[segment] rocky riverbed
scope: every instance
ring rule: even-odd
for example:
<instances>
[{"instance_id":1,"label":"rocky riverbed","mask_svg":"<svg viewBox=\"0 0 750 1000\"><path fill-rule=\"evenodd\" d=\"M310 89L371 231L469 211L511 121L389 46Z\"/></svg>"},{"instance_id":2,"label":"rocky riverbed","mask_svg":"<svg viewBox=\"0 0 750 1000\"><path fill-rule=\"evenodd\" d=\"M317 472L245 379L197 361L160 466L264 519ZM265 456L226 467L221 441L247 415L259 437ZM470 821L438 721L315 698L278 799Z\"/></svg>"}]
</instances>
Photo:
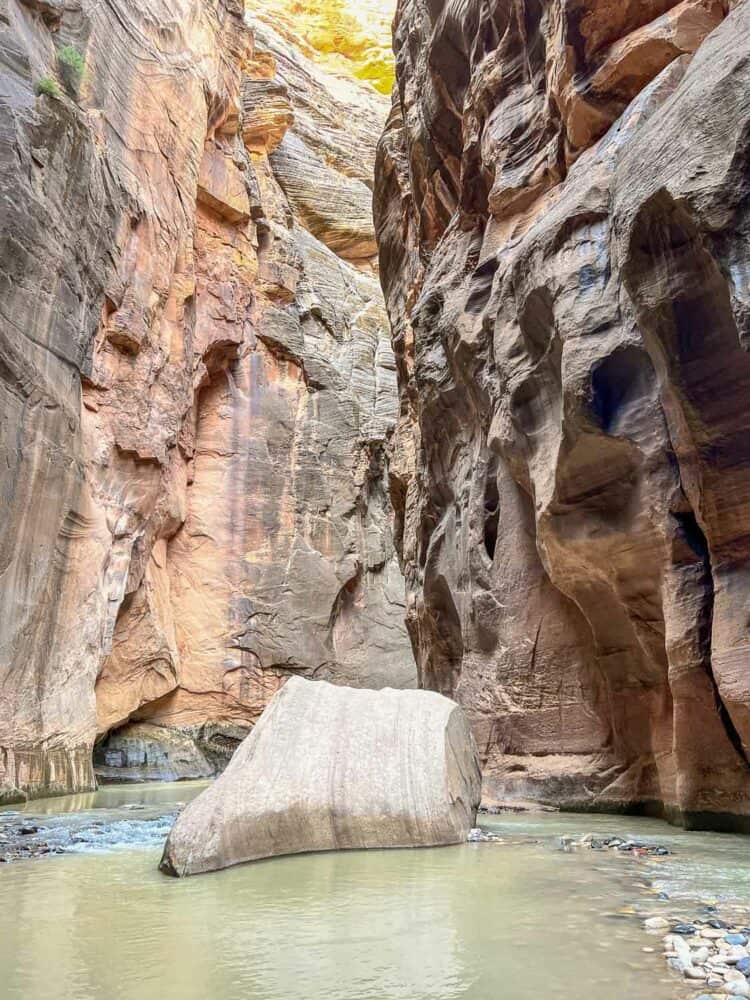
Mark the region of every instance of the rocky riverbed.
<instances>
[{"instance_id":1,"label":"rocky riverbed","mask_svg":"<svg viewBox=\"0 0 750 1000\"><path fill-rule=\"evenodd\" d=\"M639 919L646 935L660 938L661 950L667 966L683 983L683 989L675 988L680 996L695 996L697 1000L720 1000L729 996L750 997L750 907L738 903L704 899L672 901L668 893L658 888L659 879L655 877L654 862L662 863L676 856L674 850L654 842L614 835L604 837L588 834L579 837L564 834L558 838L558 848L565 852L585 850L612 853L633 863L632 874L637 874L637 880L630 884L641 892L633 906L608 916ZM654 945L643 944L642 952L652 954L658 950Z\"/></svg>"},{"instance_id":2,"label":"rocky riverbed","mask_svg":"<svg viewBox=\"0 0 750 1000\"><path fill-rule=\"evenodd\" d=\"M644 919L644 929L651 934L662 935L663 952L669 967L692 983L705 985L707 991L699 995L703 998L732 996L750 997L750 953L747 946L750 940L750 907L724 907L719 917L717 907L711 904L701 904L692 920L685 919L684 915L668 917L656 915Z\"/></svg>"},{"instance_id":3,"label":"rocky riverbed","mask_svg":"<svg viewBox=\"0 0 750 1000\"><path fill-rule=\"evenodd\" d=\"M150 848L162 845L184 803L174 803L168 810L162 805L149 805L138 803L120 805L116 810L93 809L59 815L44 813L35 814L12 810L0 812L0 863L33 860L57 855L85 853L90 851L105 852L140 847Z\"/></svg>"}]
</instances>

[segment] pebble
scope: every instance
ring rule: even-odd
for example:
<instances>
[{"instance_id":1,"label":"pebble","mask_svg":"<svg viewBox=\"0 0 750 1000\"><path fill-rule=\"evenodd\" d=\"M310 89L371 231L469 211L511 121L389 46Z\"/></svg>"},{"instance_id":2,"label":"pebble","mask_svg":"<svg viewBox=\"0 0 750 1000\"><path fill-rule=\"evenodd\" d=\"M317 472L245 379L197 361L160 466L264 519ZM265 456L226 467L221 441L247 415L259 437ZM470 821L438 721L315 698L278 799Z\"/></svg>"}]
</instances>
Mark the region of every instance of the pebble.
<instances>
[{"instance_id":1,"label":"pebble","mask_svg":"<svg viewBox=\"0 0 750 1000\"><path fill-rule=\"evenodd\" d=\"M726 963L736 965L736 963L743 959L748 957L747 949L743 947L736 947L731 947L729 951L722 951L722 957Z\"/></svg>"},{"instance_id":2,"label":"pebble","mask_svg":"<svg viewBox=\"0 0 750 1000\"><path fill-rule=\"evenodd\" d=\"M645 929L651 931L656 931L668 928L670 926L669 921L662 917L658 916L654 916L646 919L644 922Z\"/></svg>"},{"instance_id":3,"label":"pebble","mask_svg":"<svg viewBox=\"0 0 750 1000\"><path fill-rule=\"evenodd\" d=\"M724 992L733 996L750 997L750 987L744 977L742 981L734 981L726 982L723 988Z\"/></svg>"},{"instance_id":4,"label":"pebble","mask_svg":"<svg viewBox=\"0 0 750 1000\"><path fill-rule=\"evenodd\" d=\"M736 967L739 971L746 975L750 975L750 957L742 957L737 961Z\"/></svg>"},{"instance_id":5,"label":"pebble","mask_svg":"<svg viewBox=\"0 0 750 1000\"><path fill-rule=\"evenodd\" d=\"M691 924L685 924L681 923L676 925L672 928L672 933L682 935L692 935L696 933L697 929L695 925Z\"/></svg>"},{"instance_id":6,"label":"pebble","mask_svg":"<svg viewBox=\"0 0 750 1000\"><path fill-rule=\"evenodd\" d=\"M705 981L706 977L706 973L702 970L698 969L691 965L690 965L683 968L683 975L688 979Z\"/></svg>"},{"instance_id":7,"label":"pebble","mask_svg":"<svg viewBox=\"0 0 750 1000\"><path fill-rule=\"evenodd\" d=\"M745 978L743 974L735 969L728 969L724 974L724 978L725 982L738 981L745 981Z\"/></svg>"},{"instance_id":8,"label":"pebble","mask_svg":"<svg viewBox=\"0 0 750 1000\"><path fill-rule=\"evenodd\" d=\"M471 828L467 836L467 841L471 843L504 843L504 839L498 835L485 831L480 828Z\"/></svg>"},{"instance_id":9,"label":"pebble","mask_svg":"<svg viewBox=\"0 0 750 1000\"><path fill-rule=\"evenodd\" d=\"M742 934L735 933L725 934L724 941L731 945L746 946L749 939Z\"/></svg>"}]
</instances>

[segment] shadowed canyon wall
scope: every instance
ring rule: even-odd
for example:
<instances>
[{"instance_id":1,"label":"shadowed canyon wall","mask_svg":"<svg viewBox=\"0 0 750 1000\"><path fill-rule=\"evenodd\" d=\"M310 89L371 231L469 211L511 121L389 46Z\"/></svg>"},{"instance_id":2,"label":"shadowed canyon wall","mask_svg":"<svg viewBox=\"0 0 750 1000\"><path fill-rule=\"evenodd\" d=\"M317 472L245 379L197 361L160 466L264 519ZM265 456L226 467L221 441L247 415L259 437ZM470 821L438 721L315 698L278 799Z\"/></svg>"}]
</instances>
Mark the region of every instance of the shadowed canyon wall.
<instances>
[{"instance_id":1,"label":"shadowed canyon wall","mask_svg":"<svg viewBox=\"0 0 750 1000\"><path fill-rule=\"evenodd\" d=\"M485 794L589 808L651 808L692 825L720 825L750 816L750 356L750 3L698 0L607 3L602 0L400 0L395 27L397 91L379 152L375 203L383 285L393 328L402 403L389 480L407 583L408 624L423 684L456 697L471 715L485 769Z\"/></svg>"},{"instance_id":2,"label":"shadowed canyon wall","mask_svg":"<svg viewBox=\"0 0 750 1000\"><path fill-rule=\"evenodd\" d=\"M372 167L388 104L372 87L329 75L249 7L247 17L236 0L131 0L109 3L3 0L0 5L0 192L0 491L0 798L87 789L93 786L92 747L99 737L96 766L105 777L179 777L211 773L223 763L279 685L293 672L359 686L414 686L417 677L404 620L403 582L391 535L384 448L397 418L396 373L376 267L371 207ZM73 45L85 58L80 75L60 58L63 45Z\"/></svg>"}]
</instances>

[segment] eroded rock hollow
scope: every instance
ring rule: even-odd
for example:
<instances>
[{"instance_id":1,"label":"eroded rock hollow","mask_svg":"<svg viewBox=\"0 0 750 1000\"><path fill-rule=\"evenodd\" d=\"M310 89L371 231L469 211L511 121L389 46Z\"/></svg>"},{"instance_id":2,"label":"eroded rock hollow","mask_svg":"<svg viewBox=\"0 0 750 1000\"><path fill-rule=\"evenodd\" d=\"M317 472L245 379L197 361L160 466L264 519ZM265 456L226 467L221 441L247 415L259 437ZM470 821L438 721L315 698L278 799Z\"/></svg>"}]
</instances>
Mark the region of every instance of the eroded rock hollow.
<instances>
[{"instance_id":1,"label":"eroded rock hollow","mask_svg":"<svg viewBox=\"0 0 750 1000\"><path fill-rule=\"evenodd\" d=\"M471 717L485 771L485 793L587 808L652 808L691 825L720 825L750 816L750 451L750 212L750 4L746 1L467 0L463 2L400 0L395 29L397 92L379 154L375 203L382 278L393 328L402 406L391 466L391 491L407 583L408 622L422 683L459 700Z\"/></svg>"},{"instance_id":2,"label":"eroded rock hollow","mask_svg":"<svg viewBox=\"0 0 750 1000\"><path fill-rule=\"evenodd\" d=\"M414 686L417 674L405 628L403 582L392 540L384 447L398 415L395 365L376 269L371 194L375 146L388 103L372 86L328 74L263 17L263 5L224 0L115 0L111 3L6 0L0 7L0 471L0 799L93 787L92 747L99 738L96 763L104 777L185 777L219 770L285 678L294 672L356 686Z\"/></svg>"}]
</instances>

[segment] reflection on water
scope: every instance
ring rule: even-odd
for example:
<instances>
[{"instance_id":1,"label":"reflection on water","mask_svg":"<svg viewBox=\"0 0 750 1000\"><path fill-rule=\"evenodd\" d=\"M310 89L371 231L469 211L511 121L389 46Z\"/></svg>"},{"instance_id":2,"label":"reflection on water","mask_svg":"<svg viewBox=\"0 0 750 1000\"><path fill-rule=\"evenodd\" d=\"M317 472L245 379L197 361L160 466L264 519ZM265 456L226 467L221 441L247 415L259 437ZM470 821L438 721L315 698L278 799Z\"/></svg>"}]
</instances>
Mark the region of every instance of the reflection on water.
<instances>
[{"instance_id":1,"label":"reflection on water","mask_svg":"<svg viewBox=\"0 0 750 1000\"><path fill-rule=\"evenodd\" d=\"M20 812L26 815L49 814L53 815L97 809L117 808L123 806L141 804L149 806L170 805L187 802L207 786L208 781L184 781L171 783L161 782L134 784L105 785L95 792L36 800L23 804L0 809L0 817L11 813Z\"/></svg>"},{"instance_id":2,"label":"reflection on water","mask_svg":"<svg viewBox=\"0 0 750 1000\"><path fill-rule=\"evenodd\" d=\"M682 834L658 823L617 817L547 816L488 817L485 825L517 839L535 838L539 841L511 845L480 844L430 850L355 852L282 858L179 881L158 874L159 850L146 846L15 863L0 869L3 905L0 909L0 959L2 1000L292 1000L447 1000L460 997L475 1000L577 1000L590 997L667 999L676 996L676 983L665 975L660 956L642 953L643 938L637 919L611 919L619 908L636 897L634 868L628 861L583 852L566 854L553 849L558 834L594 831L648 834L679 849L677 873L707 862L708 846L724 851L722 863L733 863L742 838ZM121 806L142 800L167 812L201 788L183 785L108 788L81 804L114 824L121 820ZM49 804L30 803L29 814L66 810L68 802L55 799Z\"/></svg>"}]
</instances>

